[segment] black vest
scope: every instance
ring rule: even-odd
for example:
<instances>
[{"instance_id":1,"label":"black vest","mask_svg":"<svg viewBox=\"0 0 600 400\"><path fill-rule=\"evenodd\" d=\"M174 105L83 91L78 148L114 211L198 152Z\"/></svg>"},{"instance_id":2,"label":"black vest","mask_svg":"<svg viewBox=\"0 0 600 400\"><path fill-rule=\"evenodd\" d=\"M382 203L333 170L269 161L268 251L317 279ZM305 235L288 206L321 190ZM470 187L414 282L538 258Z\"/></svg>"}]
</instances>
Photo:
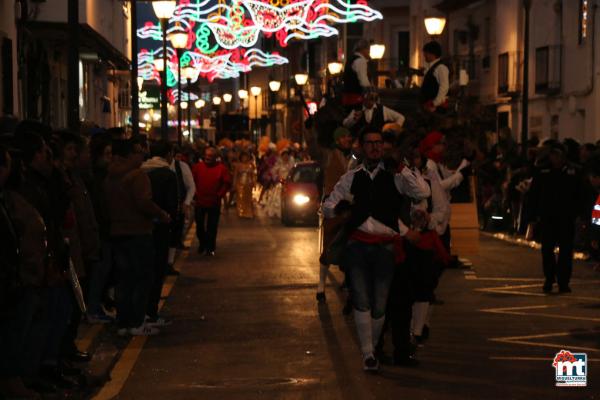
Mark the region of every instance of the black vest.
<instances>
[{"instance_id":1,"label":"black vest","mask_svg":"<svg viewBox=\"0 0 600 400\"><path fill-rule=\"evenodd\" d=\"M402 206L404 198L397 189L394 180L394 174L387 170L380 170L377 174L374 179L370 179L369 173L362 169L355 173L350 191L354 198L351 215L348 225L351 231L356 229L370 217L372 217L397 232L399 231L398 220L402 214Z\"/></svg>"},{"instance_id":2,"label":"black vest","mask_svg":"<svg viewBox=\"0 0 600 400\"><path fill-rule=\"evenodd\" d=\"M354 54L346 61L344 69L343 76L343 93L363 94L363 88L361 87L359 79L357 74L352 67L353 62L361 56Z\"/></svg>"},{"instance_id":3,"label":"black vest","mask_svg":"<svg viewBox=\"0 0 600 400\"><path fill-rule=\"evenodd\" d=\"M381 133L385 123L382 105L377 105L373 111L371 122L367 123L364 110L362 116L353 128L354 133L358 138L364 132L377 132Z\"/></svg>"},{"instance_id":4,"label":"black vest","mask_svg":"<svg viewBox=\"0 0 600 400\"><path fill-rule=\"evenodd\" d=\"M434 75L434 71L442 64L441 60L430 67L426 74L425 74L420 94L422 104L432 100L436 98L439 91L439 83Z\"/></svg>"}]
</instances>

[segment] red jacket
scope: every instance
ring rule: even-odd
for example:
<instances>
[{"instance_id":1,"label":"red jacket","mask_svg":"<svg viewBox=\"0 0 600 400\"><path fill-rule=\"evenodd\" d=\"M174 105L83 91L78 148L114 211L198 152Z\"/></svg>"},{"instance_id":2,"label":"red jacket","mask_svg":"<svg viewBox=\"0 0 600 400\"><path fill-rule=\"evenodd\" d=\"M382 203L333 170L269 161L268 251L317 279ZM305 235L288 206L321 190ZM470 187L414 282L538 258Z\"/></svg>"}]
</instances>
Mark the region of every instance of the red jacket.
<instances>
[{"instance_id":1,"label":"red jacket","mask_svg":"<svg viewBox=\"0 0 600 400\"><path fill-rule=\"evenodd\" d=\"M228 170L223 163L218 162L211 166L209 166L202 161L195 164L192 169L193 178L196 186L195 203L196 207L215 207L220 206L220 201L230 189L232 182L232 178Z\"/></svg>"}]
</instances>

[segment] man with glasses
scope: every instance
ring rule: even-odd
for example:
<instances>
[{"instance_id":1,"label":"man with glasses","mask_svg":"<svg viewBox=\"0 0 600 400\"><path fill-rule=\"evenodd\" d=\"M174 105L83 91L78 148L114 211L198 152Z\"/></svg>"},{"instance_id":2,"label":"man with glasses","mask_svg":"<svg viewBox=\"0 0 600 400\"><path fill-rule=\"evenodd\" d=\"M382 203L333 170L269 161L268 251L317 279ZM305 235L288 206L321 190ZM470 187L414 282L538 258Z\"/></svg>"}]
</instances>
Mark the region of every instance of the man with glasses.
<instances>
[{"instance_id":1,"label":"man with glasses","mask_svg":"<svg viewBox=\"0 0 600 400\"><path fill-rule=\"evenodd\" d=\"M418 200L430 197L430 188L420 175L405 167L394 170L387 169L383 161L383 138L381 132L367 132L359 137L365 159L361 165L342 176L323 205L324 217L329 218L346 215L346 228L350 234L343 261L346 273L350 275L351 296L354 308L354 316L363 357L363 370L368 371L378 371L379 363L374 354L374 348L383 327L389 290L397 263L402 261L403 250L401 241L405 239L414 242L419 241L419 233L408 228L401 219L402 207L407 197Z\"/></svg>"}]
</instances>

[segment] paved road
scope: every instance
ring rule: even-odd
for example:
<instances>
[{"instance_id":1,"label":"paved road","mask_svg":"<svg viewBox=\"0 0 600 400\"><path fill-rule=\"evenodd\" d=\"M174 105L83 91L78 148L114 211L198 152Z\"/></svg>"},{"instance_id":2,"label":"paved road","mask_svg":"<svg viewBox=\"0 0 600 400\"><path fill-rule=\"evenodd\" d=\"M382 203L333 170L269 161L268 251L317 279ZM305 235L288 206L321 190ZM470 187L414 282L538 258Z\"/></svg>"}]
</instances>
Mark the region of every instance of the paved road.
<instances>
[{"instance_id":1,"label":"paved road","mask_svg":"<svg viewBox=\"0 0 600 400\"><path fill-rule=\"evenodd\" d=\"M176 322L161 335L147 340L131 371L127 376L113 376L113 381L125 380L118 398L125 399L428 399L510 399L599 398L600 388L600 274L585 265L577 265L572 295L541 295L539 257L536 252L488 238L481 238L481 256L472 259L475 265L472 271L450 270L444 274L437 295L446 302L434 309L430 342L418 352L422 364L417 370L385 366L379 375L367 375L362 372L352 320L341 315L344 296L337 288L342 279L339 271L333 271L333 284L328 287L328 304L319 307L314 299L317 275L317 233L313 228L286 228L268 220L241 221L234 217L224 217L216 258L205 258L191 252L163 311ZM560 348L585 351L589 359L588 388L554 388L554 370L550 361Z\"/></svg>"}]
</instances>

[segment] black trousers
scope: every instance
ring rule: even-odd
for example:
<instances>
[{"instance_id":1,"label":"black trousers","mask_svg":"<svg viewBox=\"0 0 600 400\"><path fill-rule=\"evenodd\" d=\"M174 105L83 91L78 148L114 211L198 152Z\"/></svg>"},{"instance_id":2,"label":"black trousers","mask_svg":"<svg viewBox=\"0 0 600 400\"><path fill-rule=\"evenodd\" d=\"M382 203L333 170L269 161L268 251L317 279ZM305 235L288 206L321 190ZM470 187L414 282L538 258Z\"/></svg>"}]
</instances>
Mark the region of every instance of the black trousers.
<instances>
[{"instance_id":1,"label":"black trousers","mask_svg":"<svg viewBox=\"0 0 600 400\"><path fill-rule=\"evenodd\" d=\"M199 248L204 251L216 251L216 240L220 215L220 206L214 207L195 207L196 234L199 242Z\"/></svg>"},{"instance_id":2,"label":"black trousers","mask_svg":"<svg viewBox=\"0 0 600 400\"><path fill-rule=\"evenodd\" d=\"M410 272L407 264L403 264L396 267L390 289L386 310L386 316L384 328L378 341L376 348L377 352L383 350L385 332L391 328L392 332L392 340L395 358L405 358L413 352L411 343L410 330L412 315L412 307L414 300L414 292L410 282Z\"/></svg>"},{"instance_id":3,"label":"black trousers","mask_svg":"<svg viewBox=\"0 0 600 400\"><path fill-rule=\"evenodd\" d=\"M156 318L158 313L158 307L167 270L168 264L169 241L171 233L169 224L155 224L153 231L153 240L155 252L154 254L153 271L151 285L149 291L148 301L146 309L146 314L152 318Z\"/></svg>"},{"instance_id":4,"label":"black trousers","mask_svg":"<svg viewBox=\"0 0 600 400\"><path fill-rule=\"evenodd\" d=\"M558 282L560 287L568 287L571 276L573 263L573 248L575 232L575 221L570 219L562 220L557 218L555 219L542 219L541 224L541 235L543 270L545 278L548 283ZM558 257L553 253L556 246L560 247Z\"/></svg>"}]
</instances>

